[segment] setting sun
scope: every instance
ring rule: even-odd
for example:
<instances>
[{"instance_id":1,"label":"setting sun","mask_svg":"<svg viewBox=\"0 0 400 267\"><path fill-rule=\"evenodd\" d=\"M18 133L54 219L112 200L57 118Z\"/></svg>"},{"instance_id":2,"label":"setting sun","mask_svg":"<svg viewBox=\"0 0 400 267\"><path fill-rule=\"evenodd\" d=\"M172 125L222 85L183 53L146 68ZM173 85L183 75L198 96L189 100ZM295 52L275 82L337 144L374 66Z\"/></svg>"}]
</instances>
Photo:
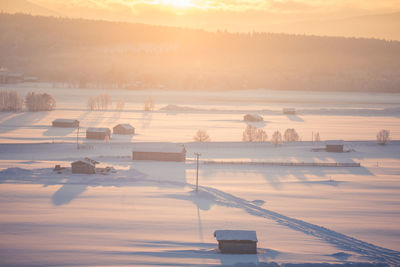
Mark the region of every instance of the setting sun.
<instances>
[{"instance_id":1,"label":"setting sun","mask_svg":"<svg viewBox=\"0 0 400 267\"><path fill-rule=\"evenodd\" d=\"M182 8L190 7L192 4L192 0L161 0L161 3L167 5L171 5L175 7Z\"/></svg>"}]
</instances>

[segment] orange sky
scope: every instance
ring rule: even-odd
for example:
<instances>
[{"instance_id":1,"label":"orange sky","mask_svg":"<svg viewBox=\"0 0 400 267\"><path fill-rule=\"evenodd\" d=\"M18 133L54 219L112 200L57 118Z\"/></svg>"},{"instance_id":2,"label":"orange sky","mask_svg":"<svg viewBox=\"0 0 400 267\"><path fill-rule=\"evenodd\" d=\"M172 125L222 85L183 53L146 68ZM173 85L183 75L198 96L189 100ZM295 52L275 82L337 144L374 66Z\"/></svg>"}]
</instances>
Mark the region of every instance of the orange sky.
<instances>
[{"instance_id":1,"label":"orange sky","mask_svg":"<svg viewBox=\"0 0 400 267\"><path fill-rule=\"evenodd\" d=\"M213 31L220 30L247 32L253 31L276 32L303 34L331 35L381 38L399 40L400 36L400 0L67 0L0 0L0 10L8 10L3 6L14 5L13 12L31 13L28 8L21 11L21 7L28 6L28 2L35 4L49 12L44 14L40 12L35 14L68 17L141 23L205 29ZM339 21L345 19L367 15L379 15L385 13L384 21L379 17L380 25L376 27L377 21L373 19L354 23L350 25ZM391 16L385 14L399 12L397 15ZM326 21L329 25L322 24Z\"/></svg>"}]
</instances>

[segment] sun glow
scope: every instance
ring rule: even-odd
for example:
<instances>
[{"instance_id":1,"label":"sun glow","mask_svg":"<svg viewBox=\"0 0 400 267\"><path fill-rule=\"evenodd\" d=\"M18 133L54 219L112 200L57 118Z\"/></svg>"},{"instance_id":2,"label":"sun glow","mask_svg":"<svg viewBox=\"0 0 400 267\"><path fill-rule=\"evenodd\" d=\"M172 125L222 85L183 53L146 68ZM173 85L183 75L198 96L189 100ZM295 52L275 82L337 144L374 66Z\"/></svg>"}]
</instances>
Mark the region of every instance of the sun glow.
<instances>
[{"instance_id":1,"label":"sun glow","mask_svg":"<svg viewBox=\"0 0 400 267\"><path fill-rule=\"evenodd\" d=\"M192 5L192 0L161 0L161 3L165 5L171 5L178 8L184 8L191 7Z\"/></svg>"}]
</instances>

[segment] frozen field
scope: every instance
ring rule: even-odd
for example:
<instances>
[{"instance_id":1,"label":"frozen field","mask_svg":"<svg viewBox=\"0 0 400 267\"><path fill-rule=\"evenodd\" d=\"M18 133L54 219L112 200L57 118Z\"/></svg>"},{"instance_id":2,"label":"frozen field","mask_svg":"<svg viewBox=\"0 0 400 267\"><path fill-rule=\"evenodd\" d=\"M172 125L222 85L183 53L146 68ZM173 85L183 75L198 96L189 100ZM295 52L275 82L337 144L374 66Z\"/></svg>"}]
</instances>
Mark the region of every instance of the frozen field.
<instances>
[{"instance_id":1,"label":"frozen field","mask_svg":"<svg viewBox=\"0 0 400 267\"><path fill-rule=\"evenodd\" d=\"M123 265L146 266L171 265L176 266L232 265L240 263L305 263L383 262L395 266L400 266L400 141L392 141L388 146L378 146L374 140L377 131L383 128L391 130L392 139L400 139L399 95L317 94L307 97L304 93L294 92L288 96L275 92L191 93L133 92L112 92L113 98L125 97L127 103L124 111L87 111L84 107L91 90L47 89L42 90L53 94L57 100L57 110L50 112L27 113L0 113L0 265L19 266L88 265L119 266ZM118 123L132 123L138 134L124 138L113 137L110 143L92 142L93 149L75 149L76 132L66 129L57 130L49 127L55 118L78 118L83 126L113 126ZM264 128L270 136L275 129L296 128L304 142L273 147L268 143L246 143L240 142L245 123L240 119L249 111L262 114L266 123L256 125ZM212 233L218 229L248 229L257 231L259 251L257 255L222 255L216 252L217 244ZM165 144L156 142L181 142L186 144L188 159L185 163L134 161L130 159L132 149L136 146L160 147ZM59 175L51 170L56 163L68 167L72 161L87 156L100 161L102 166L114 166L118 172L105 175L72 175L68 169ZM224 161L319 162L361 163L361 167L291 167L242 164L206 164L208 160ZM311 148L319 146L310 142L312 131L319 131L323 139L345 139L348 153L311 152ZM191 143L192 137L198 128L206 129L215 143ZM196 173L194 152L200 152L200 192L193 193ZM156 111L148 113L141 111L144 101L151 94L156 102ZM295 116L281 115L282 107L295 107L300 113ZM159 109L168 105L178 105L174 111L165 112ZM20 87L22 96L28 91L41 91L30 87Z\"/></svg>"},{"instance_id":2,"label":"frozen field","mask_svg":"<svg viewBox=\"0 0 400 267\"><path fill-rule=\"evenodd\" d=\"M86 127L112 127L119 123L131 123L136 129L136 135L132 137L119 138L115 136L113 142L126 141L167 142L190 142L198 129L205 129L213 141L241 141L243 131L246 126L242 116L249 112L262 114L264 122L255 125L266 131L270 137L275 130L284 131L288 128L295 128L304 142L311 140L313 132L319 132L323 140L335 139L354 140L374 140L377 132L383 128L390 130L392 139L396 140L400 139L400 94L324 93L264 91L260 90L225 92L173 92L151 91L103 91L62 88L50 88L47 84L21 87L16 89L23 96L30 91L51 93L57 100L57 109L53 111L32 113L26 112L14 113L0 112L0 142L4 143L68 141L75 141L77 131L70 129L51 129L51 122L57 118L79 119L82 137ZM86 106L89 96L108 92L116 102L120 98L125 99L126 105L123 111L112 109L105 111L88 111ZM143 112L144 103L150 95L154 98L156 106L154 112ZM286 107L297 108L298 114L291 116L283 115L281 110ZM175 105L166 111L162 109L170 105ZM4 89L14 89L11 85Z\"/></svg>"}]
</instances>

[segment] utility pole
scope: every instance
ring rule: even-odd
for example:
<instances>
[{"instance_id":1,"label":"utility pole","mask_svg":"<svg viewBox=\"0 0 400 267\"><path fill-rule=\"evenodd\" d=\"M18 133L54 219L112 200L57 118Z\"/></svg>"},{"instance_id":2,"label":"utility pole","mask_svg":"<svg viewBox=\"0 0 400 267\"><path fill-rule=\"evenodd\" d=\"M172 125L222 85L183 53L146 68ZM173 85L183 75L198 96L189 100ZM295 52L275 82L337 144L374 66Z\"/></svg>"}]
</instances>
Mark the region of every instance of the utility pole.
<instances>
[{"instance_id":1,"label":"utility pole","mask_svg":"<svg viewBox=\"0 0 400 267\"><path fill-rule=\"evenodd\" d=\"M198 180L199 164L199 156L202 154L198 153L193 153L196 155L197 159L197 164L196 179L196 192L198 192Z\"/></svg>"},{"instance_id":2,"label":"utility pole","mask_svg":"<svg viewBox=\"0 0 400 267\"><path fill-rule=\"evenodd\" d=\"M76 137L77 148L79 151L79 129L80 129L78 125L77 132L77 139Z\"/></svg>"}]
</instances>

